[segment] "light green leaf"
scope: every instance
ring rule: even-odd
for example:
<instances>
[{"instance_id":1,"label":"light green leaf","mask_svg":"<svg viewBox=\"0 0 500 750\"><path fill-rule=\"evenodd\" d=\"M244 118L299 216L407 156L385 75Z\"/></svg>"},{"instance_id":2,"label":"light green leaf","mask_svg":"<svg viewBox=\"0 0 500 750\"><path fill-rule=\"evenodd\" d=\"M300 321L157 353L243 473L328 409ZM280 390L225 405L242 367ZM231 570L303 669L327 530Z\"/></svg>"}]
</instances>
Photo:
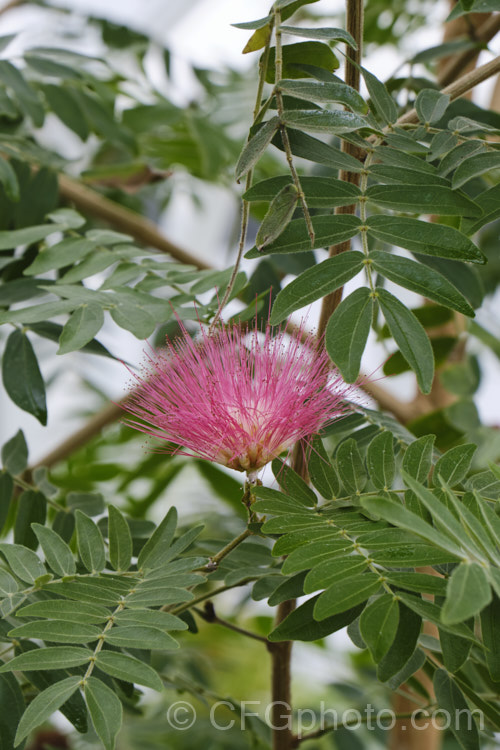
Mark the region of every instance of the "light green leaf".
<instances>
[{"instance_id":1,"label":"light green leaf","mask_svg":"<svg viewBox=\"0 0 500 750\"><path fill-rule=\"evenodd\" d=\"M434 469L433 478L433 483L436 488L440 486L439 478L451 487L460 483L466 476L470 468L474 454L478 448L475 444L470 443L457 446L447 451L437 462Z\"/></svg>"},{"instance_id":2,"label":"light green leaf","mask_svg":"<svg viewBox=\"0 0 500 750\"><path fill-rule=\"evenodd\" d=\"M61 599L49 599L35 602L19 609L16 614L17 617L30 617L51 618L62 621L80 623L98 623L103 622L111 615L110 610L104 607L86 602L80 602Z\"/></svg>"},{"instance_id":3,"label":"light green leaf","mask_svg":"<svg viewBox=\"0 0 500 750\"><path fill-rule=\"evenodd\" d=\"M0 158L0 182L2 185L6 195L11 201L17 202L20 198L20 192L18 180L16 174L9 161L4 158Z\"/></svg>"},{"instance_id":4,"label":"light green leaf","mask_svg":"<svg viewBox=\"0 0 500 750\"><path fill-rule=\"evenodd\" d=\"M48 642L59 643L84 644L98 639L103 629L91 624L52 620L36 620L38 621L26 623L15 628L9 632L9 637L16 638L37 638Z\"/></svg>"},{"instance_id":5,"label":"light green leaf","mask_svg":"<svg viewBox=\"0 0 500 750\"><path fill-rule=\"evenodd\" d=\"M375 661L377 663L386 655L395 638L399 622L399 608L397 600L388 594L384 593L368 605L363 611L360 618L360 631L363 639L370 650Z\"/></svg>"},{"instance_id":6,"label":"light green leaf","mask_svg":"<svg viewBox=\"0 0 500 750\"><path fill-rule=\"evenodd\" d=\"M354 113L345 111L291 110L285 110L283 114L282 119L285 125L293 129L303 130L313 132L334 134L338 135L369 127L368 122L358 115Z\"/></svg>"},{"instance_id":7,"label":"light green leaf","mask_svg":"<svg viewBox=\"0 0 500 750\"><path fill-rule=\"evenodd\" d=\"M308 81L286 80L278 81L277 87L282 93L291 96L312 101L325 102L338 102L343 104L357 114L367 114L368 110L368 106L358 92L350 86L343 83L318 81Z\"/></svg>"},{"instance_id":8,"label":"light green leaf","mask_svg":"<svg viewBox=\"0 0 500 750\"><path fill-rule=\"evenodd\" d=\"M47 247L40 251L33 262L23 273L28 276L34 276L45 273L50 270L57 269L72 265L82 259L94 249L97 243L81 237L77 238L68 238L54 245Z\"/></svg>"},{"instance_id":9,"label":"light green leaf","mask_svg":"<svg viewBox=\"0 0 500 750\"><path fill-rule=\"evenodd\" d=\"M169 650L176 649L180 646L170 635L156 627L141 625L123 625L118 627L113 628L106 633L106 642L122 648L153 649L162 649Z\"/></svg>"},{"instance_id":10,"label":"light green leaf","mask_svg":"<svg viewBox=\"0 0 500 750\"><path fill-rule=\"evenodd\" d=\"M377 298L389 329L401 352L416 375L419 386L423 393L429 393L432 385L434 374L434 358L432 348L425 330L410 310L394 296L385 289L378 289Z\"/></svg>"},{"instance_id":11,"label":"light green leaf","mask_svg":"<svg viewBox=\"0 0 500 750\"><path fill-rule=\"evenodd\" d=\"M56 683L37 695L27 708L20 721L15 738L15 745L18 745L34 729L42 724L69 699L77 689L81 681L81 676L75 675Z\"/></svg>"},{"instance_id":12,"label":"light green leaf","mask_svg":"<svg viewBox=\"0 0 500 750\"><path fill-rule=\"evenodd\" d=\"M415 102L415 107L420 120L425 124L430 124L439 121L443 116L447 108L450 101L450 96L442 93L434 89L422 89L419 93Z\"/></svg>"},{"instance_id":13,"label":"light green leaf","mask_svg":"<svg viewBox=\"0 0 500 750\"><path fill-rule=\"evenodd\" d=\"M343 285L363 269L364 261L364 255L356 251L351 251L330 258L308 269L279 292L273 306L270 322L273 326L283 321L294 311L303 307L333 291Z\"/></svg>"},{"instance_id":14,"label":"light green leaf","mask_svg":"<svg viewBox=\"0 0 500 750\"><path fill-rule=\"evenodd\" d=\"M14 739L18 725L25 708L25 702L21 688L16 678L10 674L2 674L0 677L0 704L2 707L2 713L0 717L0 750L11 750L14 746Z\"/></svg>"},{"instance_id":15,"label":"light green leaf","mask_svg":"<svg viewBox=\"0 0 500 750\"><path fill-rule=\"evenodd\" d=\"M105 750L114 750L116 737L121 727L122 721L122 705L119 699L113 691L106 685L96 678L91 677L85 680L84 695L93 725L97 734L103 743Z\"/></svg>"},{"instance_id":16,"label":"light green leaf","mask_svg":"<svg viewBox=\"0 0 500 750\"><path fill-rule=\"evenodd\" d=\"M50 235L60 231L64 228L61 224L47 224L45 225L37 225L10 231L0 231L0 250L13 249L23 245L30 245L38 242Z\"/></svg>"},{"instance_id":17,"label":"light green leaf","mask_svg":"<svg viewBox=\"0 0 500 750\"><path fill-rule=\"evenodd\" d=\"M273 199L257 233L255 243L259 251L278 237L283 231L292 218L298 199L298 193L297 189L293 183L287 183Z\"/></svg>"},{"instance_id":18,"label":"light green leaf","mask_svg":"<svg viewBox=\"0 0 500 750\"><path fill-rule=\"evenodd\" d=\"M362 355L364 351L370 328L372 316L373 300L370 290L365 287L360 287L344 299L336 309L328 322L325 337L325 344L328 354L337 366L346 382L351 383L355 381L359 373Z\"/></svg>"},{"instance_id":19,"label":"light green leaf","mask_svg":"<svg viewBox=\"0 0 500 750\"><path fill-rule=\"evenodd\" d=\"M307 574L304 583L304 593L313 593L319 589L325 588L330 586L337 582L362 573L367 569L367 559L359 555L351 555L331 560L326 560L314 566Z\"/></svg>"},{"instance_id":20,"label":"light green leaf","mask_svg":"<svg viewBox=\"0 0 500 750\"><path fill-rule=\"evenodd\" d=\"M479 176L491 170L500 168L500 153L496 151L489 151L489 152L473 155L461 162L458 166L452 178L452 187L455 189L464 185L470 180Z\"/></svg>"},{"instance_id":21,"label":"light green leaf","mask_svg":"<svg viewBox=\"0 0 500 750\"><path fill-rule=\"evenodd\" d=\"M127 571L131 562L133 547L132 539L128 523L120 511L111 504L108 508L108 527L109 549L109 556L111 564L116 571Z\"/></svg>"},{"instance_id":22,"label":"light green leaf","mask_svg":"<svg viewBox=\"0 0 500 750\"><path fill-rule=\"evenodd\" d=\"M388 244L398 246L423 255L460 260L476 263L484 263L485 259L480 250L463 234L454 228L440 224L426 222L411 218L379 215L367 218L368 234Z\"/></svg>"},{"instance_id":23,"label":"light green leaf","mask_svg":"<svg viewBox=\"0 0 500 750\"><path fill-rule=\"evenodd\" d=\"M473 318L475 314L473 309L465 298L451 282L443 275L426 265L421 264L407 258L379 251L373 251L370 256L374 269L384 277L401 286L464 314Z\"/></svg>"},{"instance_id":24,"label":"light green leaf","mask_svg":"<svg viewBox=\"0 0 500 750\"><path fill-rule=\"evenodd\" d=\"M370 512L401 528L411 532L425 541L434 544L439 548L448 552L459 561L463 556L463 550L446 536L435 529L416 514L403 507L400 503L385 497L373 497L367 496L361 498L361 505Z\"/></svg>"},{"instance_id":25,"label":"light green leaf","mask_svg":"<svg viewBox=\"0 0 500 750\"><path fill-rule=\"evenodd\" d=\"M330 500L337 496L340 490L340 483L336 472L330 461L323 444L322 440L317 436L312 439L310 451L308 458L308 470L311 481L314 486L324 498Z\"/></svg>"},{"instance_id":26,"label":"light green leaf","mask_svg":"<svg viewBox=\"0 0 500 750\"><path fill-rule=\"evenodd\" d=\"M37 555L32 550L17 544L5 543L0 543L0 551L6 559L13 573L22 580L32 585L37 578L46 574L47 572Z\"/></svg>"},{"instance_id":27,"label":"light green leaf","mask_svg":"<svg viewBox=\"0 0 500 750\"><path fill-rule=\"evenodd\" d=\"M353 37L346 31L342 29L329 27L317 28L294 27L285 25L281 25L281 29L282 33L297 36L325 41L336 41L345 42L354 49L357 49L357 44Z\"/></svg>"},{"instance_id":28,"label":"light green leaf","mask_svg":"<svg viewBox=\"0 0 500 750\"><path fill-rule=\"evenodd\" d=\"M44 426L47 422L47 412L45 386L34 350L27 336L19 330L14 330L10 335L6 344L2 360L2 375L5 388L12 401L21 409L31 414Z\"/></svg>"},{"instance_id":29,"label":"light green leaf","mask_svg":"<svg viewBox=\"0 0 500 750\"><path fill-rule=\"evenodd\" d=\"M175 532L177 521L177 513L176 508L172 507L142 549L138 557L137 565L139 570L144 569L146 570L158 567L162 564L163 556L167 553Z\"/></svg>"},{"instance_id":30,"label":"light green leaf","mask_svg":"<svg viewBox=\"0 0 500 750\"><path fill-rule=\"evenodd\" d=\"M386 124L393 124L397 119L398 112L396 103L392 97L388 92L384 84L366 69L362 67L360 69L369 93L371 99L371 103L378 117Z\"/></svg>"},{"instance_id":31,"label":"light green leaf","mask_svg":"<svg viewBox=\"0 0 500 750\"><path fill-rule=\"evenodd\" d=\"M250 139L246 144L243 149L238 160L236 168L236 179L239 180L257 163L270 143L276 131L279 127L279 117L273 117L262 126Z\"/></svg>"},{"instance_id":32,"label":"light green leaf","mask_svg":"<svg viewBox=\"0 0 500 750\"><path fill-rule=\"evenodd\" d=\"M314 608L314 619L321 620L334 615L339 614L360 604L377 592L381 585L381 580L379 576L371 572L356 575L335 583L319 596Z\"/></svg>"},{"instance_id":33,"label":"light green leaf","mask_svg":"<svg viewBox=\"0 0 500 750\"><path fill-rule=\"evenodd\" d=\"M102 309L99 305L92 303L81 305L73 312L64 326L59 341L59 348L57 352L60 355L80 349L92 340L101 328L104 322L104 314Z\"/></svg>"},{"instance_id":34,"label":"light green leaf","mask_svg":"<svg viewBox=\"0 0 500 750\"><path fill-rule=\"evenodd\" d=\"M390 432L384 431L375 437L370 443L367 450L367 467L372 481L375 487L386 490L390 489L394 480L395 470L395 463L393 442L393 437Z\"/></svg>"},{"instance_id":35,"label":"light green leaf","mask_svg":"<svg viewBox=\"0 0 500 750\"><path fill-rule=\"evenodd\" d=\"M46 561L50 567L57 575L62 576L71 575L76 572L76 564L71 549L55 531L41 524L33 523L32 528L41 546L45 556Z\"/></svg>"},{"instance_id":36,"label":"light green leaf","mask_svg":"<svg viewBox=\"0 0 500 750\"><path fill-rule=\"evenodd\" d=\"M121 680L147 686L158 691L162 691L163 687L162 681L156 672L148 665L131 656L121 653L109 651L100 651L96 661L96 666L108 674Z\"/></svg>"},{"instance_id":37,"label":"light green leaf","mask_svg":"<svg viewBox=\"0 0 500 750\"><path fill-rule=\"evenodd\" d=\"M100 530L92 520L84 513L77 509L75 512L77 539L78 550L82 561L89 572L93 573L101 571L105 565L105 551L103 539Z\"/></svg>"},{"instance_id":38,"label":"light green leaf","mask_svg":"<svg viewBox=\"0 0 500 750\"><path fill-rule=\"evenodd\" d=\"M485 569L479 563L461 563L453 572L449 580L446 599L442 611L442 622L446 625L453 625L464 621L478 613L489 604L492 598L492 593Z\"/></svg>"}]
</instances>

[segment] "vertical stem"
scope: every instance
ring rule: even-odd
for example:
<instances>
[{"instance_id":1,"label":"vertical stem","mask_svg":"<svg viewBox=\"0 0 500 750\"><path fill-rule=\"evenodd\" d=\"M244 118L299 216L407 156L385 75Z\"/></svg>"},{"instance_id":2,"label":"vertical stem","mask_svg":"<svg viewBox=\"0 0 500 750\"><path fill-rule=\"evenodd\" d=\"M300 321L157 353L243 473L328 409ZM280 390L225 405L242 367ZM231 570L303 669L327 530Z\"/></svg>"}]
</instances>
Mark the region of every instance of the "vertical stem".
<instances>
[{"instance_id":1,"label":"vertical stem","mask_svg":"<svg viewBox=\"0 0 500 750\"><path fill-rule=\"evenodd\" d=\"M292 641L285 641L271 645L270 649L272 669L272 684L271 691L272 711L271 715L272 735L272 750L291 750L293 738L291 727L292 714L291 703L291 659ZM285 619L296 606L295 600L289 600L278 605L275 622L276 626Z\"/></svg>"},{"instance_id":2,"label":"vertical stem","mask_svg":"<svg viewBox=\"0 0 500 750\"><path fill-rule=\"evenodd\" d=\"M364 11L363 6L363 0L346 0L346 27L357 43L357 50L353 50L350 46L347 46L345 77L345 82L355 89L359 91L360 75L359 70L354 63L359 64L362 56L363 26ZM328 321L342 299L343 287L341 287L334 292L324 297L318 327L318 338L323 337ZM329 248L329 257L333 257L350 249L351 243L349 240ZM338 179L355 184L359 184L359 174L341 170ZM358 149L352 144L344 140L342 144L342 151L356 157L358 156ZM337 207L335 214L354 214L356 205Z\"/></svg>"}]
</instances>

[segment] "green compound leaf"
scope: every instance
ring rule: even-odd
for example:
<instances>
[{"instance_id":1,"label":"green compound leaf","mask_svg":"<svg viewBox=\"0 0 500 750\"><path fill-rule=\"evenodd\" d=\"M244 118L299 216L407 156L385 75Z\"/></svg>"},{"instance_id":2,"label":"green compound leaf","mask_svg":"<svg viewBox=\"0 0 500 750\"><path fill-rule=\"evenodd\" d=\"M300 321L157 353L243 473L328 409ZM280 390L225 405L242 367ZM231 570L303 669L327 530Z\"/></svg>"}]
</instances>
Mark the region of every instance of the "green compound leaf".
<instances>
[{"instance_id":1,"label":"green compound leaf","mask_svg":"<svg viewBox=\"0 0 500 750\"><path fill-rule=\"evenodd\" d=\"M34 350L27 336L19 330L15 330L10 335L7 341L2 361L2 375L5 388L12 401L21 409L31 414L44 426L47 422L47 412L45 386Z\"/></svg>"}]
</instances>

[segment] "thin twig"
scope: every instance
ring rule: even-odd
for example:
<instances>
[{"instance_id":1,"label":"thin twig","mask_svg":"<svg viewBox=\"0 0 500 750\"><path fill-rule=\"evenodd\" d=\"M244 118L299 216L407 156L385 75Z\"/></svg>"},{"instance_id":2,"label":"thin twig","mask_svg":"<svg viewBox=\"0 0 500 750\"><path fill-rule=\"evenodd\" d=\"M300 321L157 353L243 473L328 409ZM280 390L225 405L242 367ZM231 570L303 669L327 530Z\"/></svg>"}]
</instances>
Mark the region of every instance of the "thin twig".
<instances>
[{"instance_id":1,"label":"thin twig","mask_svg":"<svg viewBox=\"0 0 500 750\"><path fill-rule=\"evenodd\" d=\"M208 269L212 267L204 261L176 245L159 232L155 224L143 216L120 205L94 190L63 174L59 174L59 190L61 197L73 203L77 209L83 210L96 217L108 222L117 228L131 235L136 241L166 253L182 263L193 265L200 269Z\"/></svg>"},{"instance_id":2,"label":"thin twig","mask_svg":"<svg viewBox=\"0 0 500 750\"><path fill-rule=\"evenodd\" d=\"M188 602L173 608L169 605L162 606L162 611L166 611L172 614L178 614L192 607L201 602L211 598L231 589L239 587L256 580L256 577L248 577L233 585L223 585L218 588L204 594L200 595L194 599Z\"/></svg>"},{"instance_id":3,"label":"thin twig","mask_svg":"<svg viewBox=\"0 0 500 750\"><path fill-rule=\"evenodd\" d=\"M293 747L298 747L300 743L315 739L318 739L329 733L342 728L348 728L352 726L356 726L361 723L364 724L369 722L374 718L370 715L366 717L358 716L350 720L326 726L312 732L298 736L293 737L294 742ZM392 712L386 716L378 716L377 721L385 721L401 720L407 718L420 719L415 715L415 711L394 714ZM415 709L424 712L431 708L431 704L421 709ZM421 718L427 718L426 713Z\"/></svg>"},{"instance_id":4,"label":"thin twig","mask_svg":"<svg viewBox=\"0 0 500 750\"><path fill-rule=\"evenodd\" d=\"M293 161L293 157L287 130L286 126L282 120L284 113L284 108L283 97L278 85L282 78L282 68L283 64L281 36L282 34L280 26L281 22L281 10L276 8L274 11L275 31L276 46L275 49L275 92L276 106L280 121L280 132L284 150L289 168L298 196L302 209L308 233L311 243L311 247L314 247L315 236L315 232L301 183Z\"/></svg>"},{"instance_id":5,"label":"thin twig","mask_svg":"<svg viewBox=\"0 0 500 750\"><path fill-rule=\"evenodd\" d=\"M243 199L242 202L242 214L240 232L237 255L231 276L220 305L210 326L211 332L217 324L222 314L223 309L229 300L236 280L243 255L246 240L250 211L250 203ZM260 115L261 107L261 103L270 51L270 35L265 48L260 66L259 75L259 80L253 114L253 124L255 125ZM253 169L250 169L246 176L245 187L245 192L250 188L253 180Z\"/></svg>"},{"instance_id":6,"label":"thin twig","mask_svg":"<svg viewBox=\"0 0 500 750\"><path fill-rule=\"evenodd\" d=\"M220 625L226 628L244 636L258 641L263 643L267 646L270 645L267 638L235 625L226 620L219 617L216 613L213 605L211 601L207 601L203 611L197 607L192 607L193 611L206 622Z\"/></svg>"},{"instance_id":7,"label":"thin twig","mask_svg":"<svg viewBox=\"0 0 500 750\"><path fill-rule=\"evenodd\" d=\"M451 84L457 77L474 59L478 54L478 48L472 48L452 57L443 68L437 77L438 84L442 87ZM473 31L473 41L488 43L500 30L500 13L493 14L478 28Z\"/></svg>"},{"instance_id":8,"label":"thin twig","mask_svg":"<svg viewBox=\"0 0 500 750\"><path fill-rule=\"evenodd\" d=\"M247 538L253 534L247 527L241 534L226 545L222 550L212 557L211 557L206 569L215 570L220 562L231 552L238 546Z\"/></svg>"}]
</instances>

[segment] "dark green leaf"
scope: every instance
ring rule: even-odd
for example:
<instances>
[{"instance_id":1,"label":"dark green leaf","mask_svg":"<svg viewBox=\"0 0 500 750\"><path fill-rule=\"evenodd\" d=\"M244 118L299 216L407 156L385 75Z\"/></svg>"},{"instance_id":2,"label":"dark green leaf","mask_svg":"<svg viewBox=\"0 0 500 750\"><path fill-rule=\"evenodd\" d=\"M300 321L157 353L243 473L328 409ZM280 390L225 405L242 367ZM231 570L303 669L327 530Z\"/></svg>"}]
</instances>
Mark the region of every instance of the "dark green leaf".
<instances>
[{"instance_id":1,"label":"dark green leaf","mask_svg":"<svg viewBox=\"0 0 500 750\"><path fill-rule=\"evenodd\" d=\"M2 674L0 677L0 703L2 710L0 717L0 750L12 750L14 747L14 740L18 724L25 709L25 703L22 691L16 678L10 674Z\"/></svg>"},{"instance_id":2,"label":"dark green leaf","mask_svg":"<svg viewBox=\"0 0 500 750\"><path fill-rule=\"evenodd\" d=\"M477 728L467 703L463 695L455 682L445 670L440 669L435 672L433 683L436 697L441 707L447 712L450 719L450 728L461 747L465 750L479 750L480 746Z\"/></svg>"},{"instance_id":3,"label":"dark green leaf","mask_svg":"<svg viewBox=\"0 0 500 750\"><path fill-rule=\"evenodd\" d=\"M269 634L268 639L272 642L287 640L315 641L343 628L355 619L363 607L358 606L331 617L326 618L319 622L313 618L313 610L319 597L313 597L293 611Z\"/></svg>"},{"instance_id":4,"label":"dark green leaf","mask_svg":"<svg viewBox=\"0 0 500 750\"><path fill-rule=\"evenodd\" d=\"M163 689L163 684L157 673L149 666L143 662L131 656L121 653L109 651L101 651L96 660L96 666L106 673L123 681L132 682L160 691Z\"/></svg>"},{"instance_id":5,"label":"dark green leaf","mask_svg":"<svg viewBox=\"0 0 500 750\"><path fill-rule=\"evenodd\" d=\"M289 130L288 135L292 154L336 169L345 169L357 173L363 169L363 165L355 158L349 154L342 152L339 148L332 146L302 132L294 130ZM281 139L275 138L272 143L283 150Z\"/></svg>"},{"instance_id":6,"label":"dark green leaf","mask_svg":"<svg viewBox=\"0 0 500 750\"><path fill-rule=\"evenodd\" d=\"M421 626L421 617L406 606L400 602L399 607L399 622L395 638L387 653L380 662L377 669L377 676L381 682L385 682L402 670L405 665L411 658L415 650L420 632Z\"/></svg>"},{"instance_id":7,"label":"dark green leaf","mask_svg":"<svg viewBox=\"0 0 500 750\"><path fill-rule=\"evenodd\" d=\"M11 502L13 495L14 485L12 477L8 474L2 471L0 474L0 534L1 534L9 513Z\"/></svg>"},{"instance_id":8,"label":"dark green leaf","mask_svg":"<svg viewBox=\"0 0 500 750\"><path fill-rule=\"evenodd\" d=\"M402 466L407 473L422 483L426 480L432 465L432 457L435 435L426 435L411 443L408 446L404 454Z\"/></svg>"},{"instance_id":9,"label":"dark green leaf","mask_svg":"<svg viewBox=\"0 0 500 750\"><path fill-rule=\"evenodd\" d=\"M356 251L351 251L328 259L306 271L284 288L278 295L274 303L270 321L272 325L278 324L288 317L290 313L305 306L342 286L362 270L364 262L364 255Z\"/></svg>"},{"instance_id":10,"label":"dark green leaf","mask_svg":"<svg viewBox=\"0 0 500 750\"><path fill-rule=\"evenodd\" d=\"M53 618L61 621L81 623L100 623L105 621L110 615L110 610L98 605L61 599L49 599L35 602L23 607L16 612L16 617L30 617Z\"/></svg>"},{"instance_id":11,"label":"dark green leaf","mask_svg":"<svg viewBox=\"0 0 500 750\"><path fill-rule=\"evenodd\" d=\"M382 207L410 213L426 213L435 212L443 215L464 216L478 216L482 210L478 205L460 193L448 187L441 185L421 185L396 184L392 185L372 185L367 189L366 194L368 201ZM436 228L442 225L434 224Z\"/></svg>"},{"instance_id":12,"label":"dark green leaf","mask_svg":"<svg viewBox=\"0 0 500 750\"><path fill-rule=\"evenodd\" d=\"M20 408L36 417L45 426L47 422L47 413L45 387L36 356L31 344L26 335L19 330L15 330L10 335L7 341L2 361L2 373L4 386L12 401Z\"/></svg>"},{"instance_id":13,"label":"dark green leaf","mask_svg":"<svg viewBox=\"0 0 500 750\"><path fill-rule=\"evenodd\" d=\"M97 640L102 632L102 628L91 624L52 620L38 620L20 625L9 632L9 637L16 638L37 638L48 642L59 643L82 644Z\"/></svg>"},{"instance_id":14,"label":"dark green leaf","mask_svg":"<svg viewBox=\"0 0 500 750\"><path fill-rule=\"evenodd\" d=\"M376 663L380 662L382 658L386 655L396 636L399 620L399 609L398 602L394 597L384 593L368 605L363 611L360 618L360 631L364 641L370 650Z\"/></svg>"},{"instance_id":15,"label":"dark green leaf","mask_svg":"<svg viewBox=\"0 0 500 750\"><path fill-rule=\"evenodd\" d=\"M367 222L368 228L368 234L391 245L402 247L416 253L443 258L447 258L477 263L484 263L485 259L480 250L464 235L454 228L440 224L425 222L412 218L377 215L368 217Z\"/></svg>"},{"instance_id":16,"label":"dark green leaf","mask_svg":"<svg viewBox=\"0 0 500 750\"><path fill-rule=\"evenodd\" d=\"M374 269L384 277L401 286L431 299L445 306L456 310L470 317L474 317L474 310L458 290L441 274L427 266L404 257L379 251L373 251L370 256Z\"/></svg>"},{"instance_id":17,"label":"dark green leaf","mask_svg":"<svg viewBox=\"0 0 500 750\"><path fill-rule=\"evenodd\" d=\"M116 646L125 648L148 649L163 649L168 650L175 649L179 647L178 643L169 635L165 632L155 627L131 624L112 628L106 635L106 642ZM131 602L137 600L131 599Z\"/></svg>"},{"instance_id":18,"label":"dark green leaf","mask_svg":"<svg viewBox=\"0 0 500 750\"><path fill-rule=\"evenodd\" d=\"M20 197L20 192L18 180L15 172L10 163L4 158L0 158L0 182L4 190L7 197L12 201L19 201Z\"/></svg>"},{"instance_id":19,"label":"dark green leaf","mask_svg":"<svg viewBox=\"0 0 500 750\"><path fill-rule=\"evenodd\" d=\"M424 328L410 310L395 297L385 289L378 289L377 296L379 303L389 329L401 352L416 375L419 386L423 393L429 393L432 385L434 374L434 359L431 345Z\"/></svg>"},{"instance_id":20,"label":"dark green leaf","mask_svg":"<svg viewBox=\"0 0 500 750\"><path fill-rule=\"evenodd\" d=\"M317 499L314 493L301 476L283 461L279 459L275 459L272 463L272 467L273 473L280 487L289 495L307 506L315 506L317 503Z\"/></svg>"},{"instance_id":21,"label":"dark green leaf","mask_svg":"<svg viewBox=\"0 0 500 750\"><path fill-rule=\"evenodd\" d=\"M438 628L439 634L439 639L443 656L443 661L444 665L449 672L456 672L465 664L473 644L467 640L451 634L445 631L441 628Z\"/></svg>"},{"instance_id":22,"label":"dark green leaf","mask_svg":"<svg viewBox=\"0 0 500 750\"><path fill-rule=\"evenodd\" d=\"M306 65L313 65L331 72L339 67L339 62L328 45L319 41L308 41L289 44L282 47L282 77L295 79L304 77L304 73L301 66ZM266 82L274 84L276 77L275 59L276 51L275 47L271 47L270 51L268 64L266 72Z\"/></svg>"},{"instance_id":23,"label":"dark green leaf","mask_svg":"<svg viewBox=\"0 0 500 750\"><path fill-rule=\"evenodd\" d=\"M16 435L4 444L1 452L3 467L11 474L15 476L21 474L25 469L27 465L28 454L28 450L25 438L22 430L19 430Z\"/></svg>"},{"instance_id":24,"label":"dark green leaf","mask_svg":"<svg viewBox=\"0 0 500 750\"><path fill-rule=\"evenodd\" d=\"M500 598L494 593L493 598L490 604L481 611L481 630L484 646L484 650L486 662L492 680L496 682L500 682L500 640L498 637L498 626L500 622Z\"/></svg>"},{"instance_id":25,"label":"dark green leaf","mask_svg":"<svg viewBox=\"0 0 500 750\"><path fill-rule=\"evenodd\" d=\"M325 337L325 344L328 354L340 370L345 381L351 383L355 381L359 373L361 359L366 343L371 325L373 302L370 290L365 287L360 287L344 299L336 309L328 322Z\"/></svg>"},{"instance_id":26,"label":"dark green leaf","mask_svg":"<svg viewBox=\"0 0 500 750\"><path fill-rule=\"evenodd\" d=\"M332 465L324 447L323 443L319 437L316 436L312 439L310 452L308 460L308 470L312 483L324 498L330 500L337 496L340 490L340 483L336 471Z\"/></svg>"},{"instance_id":27,"label":"dark green leaf","mask_svg":"<svg viewBox=\"0 0 500 750\"><path fill-rule=\"evenodd\" d=\"M38 547L38 540L30 526L34 523L38 523L45 524L47 504L45 496L40 492L32 490L27 490L22 493L17 502L17 513L14 528L14 539L15 543L34 550Z\"/></svg>"},{"instance_id":28,"label":"dark green leaf","mask_svg":"<svg viewBox=\"0 0 500 750\"><path fill-rule=\"evenodd\" d=\"M118 508L111 505L108 508L108 527L109 549L109 556L111 564L116 571L122 572L128 570L131 562L133 548L133 544L129 526L126 520Z\"/></svg>"},{"instance_id":29,"label":"dark green leaf","mask_svg":"<svg viewBox=\"0 0 500 750\"><path fill-rule=\"evenodd\" d=\"M0 60L0 78L7 87L13 91L22 109L33 121L34 127L42 127L44 120L44 110L40 100L34 89L29 85L20 71L7 60Z\"/></svg>"},{"instance_id":30,"label":"dark green leaf","mask_svg":"<svg viewBox=\"0 0 500 750\"><path fill-rule=\"evenodd\" d=\"M63 354L80 349L91 341L101 328L104 322L104 314L102 308L96 304L91 303L80 305L71 315L63 328L59 342L58 354Z\"/></svg>"},{"instance_id":31,"label":"dark green leaf","mask_svg":"<svg viewBox=\"0 0 500 750\"><path fill-rule=\"evenodd\" d=\"M137 561L138 568L151 569L160 566L162 561L162 557L167 553L175 532L177 521L177 512L175 508L171 508L165 517L141 550Z\"/></svg>"}]
</instances>

